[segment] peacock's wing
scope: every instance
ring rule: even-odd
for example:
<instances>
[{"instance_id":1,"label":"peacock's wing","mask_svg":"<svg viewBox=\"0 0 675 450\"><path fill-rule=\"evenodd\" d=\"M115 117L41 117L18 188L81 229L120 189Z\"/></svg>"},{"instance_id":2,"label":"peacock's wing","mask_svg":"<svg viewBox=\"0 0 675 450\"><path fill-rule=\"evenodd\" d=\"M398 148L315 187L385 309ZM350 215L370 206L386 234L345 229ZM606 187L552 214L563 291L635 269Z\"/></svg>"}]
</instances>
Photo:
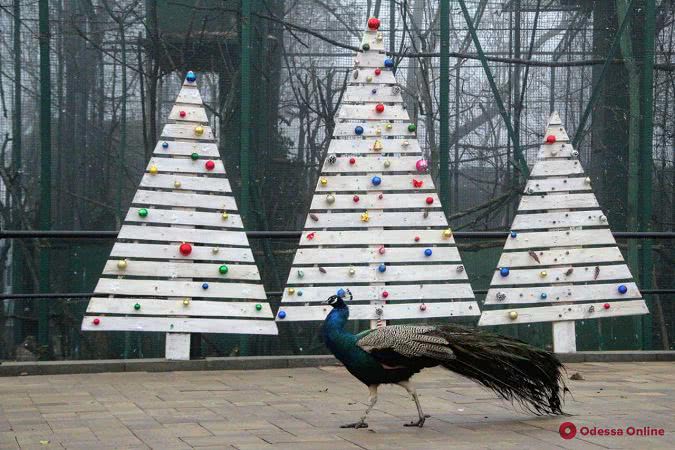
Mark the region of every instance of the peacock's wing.
<instances>
[{"instance_id":1,"label":"peacock's wing","mask_svg":"<svg viewBox=\"0 0 675 450\"><path fill-rule=\"evenodd\" d=\"M394 325L370 330L357 340L357 345L363 350L369 353L378 361L387 367L432 367L454 358L454 354L448 346L449 342L437 333L436 327L430 326L416 326Z\"/></svg>"}]
</instances>

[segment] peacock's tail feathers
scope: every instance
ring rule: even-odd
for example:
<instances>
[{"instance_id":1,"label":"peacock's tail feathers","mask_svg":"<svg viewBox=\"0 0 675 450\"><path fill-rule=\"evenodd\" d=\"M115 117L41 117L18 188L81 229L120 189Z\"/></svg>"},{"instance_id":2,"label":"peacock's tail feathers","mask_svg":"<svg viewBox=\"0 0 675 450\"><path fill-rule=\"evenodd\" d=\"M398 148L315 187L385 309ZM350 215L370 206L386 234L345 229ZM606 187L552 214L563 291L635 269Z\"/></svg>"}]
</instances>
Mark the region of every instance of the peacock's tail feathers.
<instances>
[{"instance_id":1,"label":"peacock's tail feathers","mask_svg":"<svg viewBox=\"0 0 675 450\"><path fill-rule=\"evenodd\" d=\"M444 338L455 356L451 359L445 358L437 362L452 371L467 377L489 388L505 399L518 404L525 409L535 414L562 414L562 402L567 389L563 380L564 367L555 355L515 339L478 330L454 325L436 326L431 333Z\"/></svg>"}]
</instances>

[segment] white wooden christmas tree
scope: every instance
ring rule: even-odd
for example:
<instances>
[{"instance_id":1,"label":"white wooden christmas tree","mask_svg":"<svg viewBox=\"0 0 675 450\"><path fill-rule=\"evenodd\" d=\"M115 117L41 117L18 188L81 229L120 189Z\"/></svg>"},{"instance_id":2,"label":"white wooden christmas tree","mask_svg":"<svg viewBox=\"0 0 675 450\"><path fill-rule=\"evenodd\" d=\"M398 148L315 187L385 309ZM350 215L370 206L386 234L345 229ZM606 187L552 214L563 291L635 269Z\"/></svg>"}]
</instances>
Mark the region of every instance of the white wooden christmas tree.
<instances>
[{"instance_id":1,"label":"white wooden christmas tree","mask_svg":"<svg viewBox=\"0 0 675 450\"><path fill-rule=\"evenodd\" d=\"M142 179L87 309L82 326L83 330L166 332L166 357L172 359L189 359L190 333L277 334L277 329L237 208L203 105L194 73L189 72Z\"/></svg>"},{"instance_id":2,"label":"white wooden christmas tree","mask_svg":"<svg viewBox=\"0 0 675 450\"><path fill-rule=\"evenodd\" d=\"M484 310L478 325L491 325L553 322L553 339L555 352L576 352L575 321L619 316L647 314L648 310L608 226L607 219L601 210L578 158L578 153L572 146L558 114L554 113L549 119L545 141L540 148L537 161L532 170L498 265L485 300L485 305L507 305L506 309Z\"/></svg>"},{"instance_id":3,"label":"white wooden christmas tree","mask_svg":"<svg viewBox=\"0 0 675 450\"><path fill-rule=\"evenodd\" d=\"M393 319L417 319L459 316L478 316L480 312L432 181L415 134L416 126L411 123L392 70L393 62L384 55L384 44L377 19L370 19L358 54L336 120L335 127L299 245L277 315L277 321L323 320L330 308L319 304L332 294L343 295L349 301L348 289L354 296L350 302L350 318L371 320L372 325L381 325Z\"/></svg>"}]
</instances>

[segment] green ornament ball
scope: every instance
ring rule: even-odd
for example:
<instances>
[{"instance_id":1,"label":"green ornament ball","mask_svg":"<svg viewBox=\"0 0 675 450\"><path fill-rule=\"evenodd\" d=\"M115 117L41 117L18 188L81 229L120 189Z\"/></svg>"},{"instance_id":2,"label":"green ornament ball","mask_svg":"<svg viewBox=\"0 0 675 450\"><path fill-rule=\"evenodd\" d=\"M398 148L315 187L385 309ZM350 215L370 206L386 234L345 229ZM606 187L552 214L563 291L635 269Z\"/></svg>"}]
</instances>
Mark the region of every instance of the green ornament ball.
<instances>
[{"instance_id":1,"label":"green ornament ball","mask_svg":"<svg viewBox=\"0 0 675 450\"><path fill-rule=\"evenodd\" d=\"M138 210L138 214L140 217L144 217L148 216L148 210L145 208L141 208Z\"/></svg>"},{"instance_id":2,"label":"green ornament ball","mask_svg":"<svg viewBox=\"0 0 675 450\"><path fill-rule=\"evenodd\" d=\"M219 273L224 275L228 273L229 269L226 265L221 265L219 268Z\"/></svg>"},{"instance_id":3,"label":"green ornament ball","mask_svg":"<svg viewBox=\"0 0 675 450\"><path fill-rule=\"evenodd\" d=\"M416 125L414 124L409 124L407 128L409 132L415 132L416 130Z\"/></svg>"},{"instance_id":4,"label":"green ornament ball","mask_svg":"<svg viewBox=\"0 0 675 450\"><path fill-rule=\"evenodd\" d=\"M141 309L141 305L138 303L137 302L134 306L135 311L136 310L140 310Z\"/></svg>"},{"instance_id":5,"label":"green ornament ball","mask_svg":"<svg viewBox=\"0 0 675 450\"><path fill-rule=\"evenodd\" d=\"M262 305L258 303L258 304L255 305L255 309L258 311L261 311L262 309Z\"/></svg>"},{"instance_id":6,"label":"green ornament ball","mask_svg":"<svg viewBox=\"0 0 675 450\"><path fill-rule=\"evenodd\" d=\"M362 48L365 52L366 51L370 50L370 45L368 43L364 43L362 46Z\"/></svg>"},{"instance_id":7,"label":"green ornament ball","mask_svg":"<svg viewBox=\"0 0 675 450\"><path fill-rule=\"evenodd\" d=\"M199 159L199 154L195 152L191 154L191 158L192 160L196 160Z\"/></svg>"}]
</instances>

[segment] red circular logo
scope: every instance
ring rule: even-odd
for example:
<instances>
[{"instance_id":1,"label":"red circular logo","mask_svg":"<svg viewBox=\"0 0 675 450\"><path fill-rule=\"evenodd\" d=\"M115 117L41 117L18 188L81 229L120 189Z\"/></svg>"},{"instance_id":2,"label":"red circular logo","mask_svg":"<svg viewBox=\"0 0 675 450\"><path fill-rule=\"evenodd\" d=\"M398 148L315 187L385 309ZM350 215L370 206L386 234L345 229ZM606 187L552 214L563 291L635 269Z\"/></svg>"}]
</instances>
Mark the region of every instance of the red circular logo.
<instances>
[{"instance_id":1,"label":"red circular logo","mask_svg":"<svg viewBox=\"0 0 675 450\"><path fill-rule=\"evenodd\" d=\"M566 440L568 440L574 438L577 432L576 426L571 422L564 422L560 425L559 429L559 433L562 438Z\"/></svg>"}]
</instances>

